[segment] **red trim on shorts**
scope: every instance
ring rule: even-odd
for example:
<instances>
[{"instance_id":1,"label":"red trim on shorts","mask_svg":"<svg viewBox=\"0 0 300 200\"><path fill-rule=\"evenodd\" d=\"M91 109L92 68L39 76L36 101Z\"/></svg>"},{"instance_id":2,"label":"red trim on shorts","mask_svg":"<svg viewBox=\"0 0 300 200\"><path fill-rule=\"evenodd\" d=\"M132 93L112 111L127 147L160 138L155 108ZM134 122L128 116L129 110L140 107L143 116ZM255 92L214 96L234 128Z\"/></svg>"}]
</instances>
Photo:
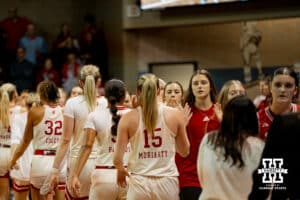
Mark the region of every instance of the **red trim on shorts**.
<instances>
[{"instance_id":1,"label":"red trim on shorts","mask_svg":"<svg viewBox=\"0 0 300 200\"><path fill-rule=\"evenodd\" d=\"M115 167L113 166L96 166L95 169L115 169Z\"/></svg>"},{"instance_id":2,"label":"red trim on shorts","mask_svg":"<svg viewBox=\"0 0 300 200\"><path fill-rule=\"evenodd\" d=\"M42 155L51 156L55 156L56 154L56 150L47 150L37 149L34 151L34 155Z\"/></svg>"},{"instance_id":3,"label":"red trim on shorts","mask_svg":"<svg viewBox=\"0 0 300 200\"><path fill-rule=\"evenodd\" d=\"M23 192L31 190L30 189L30 184L26 185L23 185L21 186L15 183L15 181L13 181L12 187L13 191L18 192Z\"/></svg>"},{"instance_id":4,"label":"red trim on shorts","mask_svg":"<svg viewBox=\"0 0 300 200\"><path fill-rule=\"evenodd\" d=\"M66 188L66 184L62 182L60 182L57 187L58 190L65 190Z\"/></svg>"},{"instance_id":5,"label":"red trim on shorts","mask_svg":"<svg viewBox=\"0 0 300 200\"><path fill-rule=\"evenodd\" d=\"M89 196L76 198L72 197L72 196L69 191L67 187L66 186L65 199L68 200L88 200L89 197L87 197Z\"/></svg>"},{"instance_id":6,"label":"red trim on shorts","mask_svg":"<svg viewBox=\"0 0 300 200\"><path fill-rule=\"evenodd\" d=\"M1 176L0 177L1 178L10 178L9 173L8 171L5 175Z\"/></svg>"}]
</instances>

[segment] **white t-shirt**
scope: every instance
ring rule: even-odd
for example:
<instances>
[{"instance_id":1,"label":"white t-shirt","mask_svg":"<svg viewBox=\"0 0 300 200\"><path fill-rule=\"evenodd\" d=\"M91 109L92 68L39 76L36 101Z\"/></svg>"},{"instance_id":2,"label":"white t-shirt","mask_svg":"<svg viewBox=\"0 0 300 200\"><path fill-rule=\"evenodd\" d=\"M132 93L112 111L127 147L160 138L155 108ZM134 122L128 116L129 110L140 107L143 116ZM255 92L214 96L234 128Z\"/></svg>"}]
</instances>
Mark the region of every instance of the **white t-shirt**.
<instances>
[{"instance_id":1,"label":"white t-shirt","mask_svg":"<svg viewBox=\"0 0 300 200\"><path fill-rule=\"evenodd\" d=\"M83 95L82 95L71 98L67 101L65 106L64 109L64 116L67 116L74 119L74 128L72 140L70 146L70 157L78 157L81 147L85 142L86 135L84 133L84 126L86 122L88 116L90 112L89 111L87 102L85 100ZM97 107L107 107L107 102L105 98L101 97L97 99ZM96 158L97 156L97 149L95 145L94 145L93 149L90 155L90 158Z\"/></svg>"},{"instance_id":2,"label":"white t-shirt","mask_svg":"<svg viewBox=\"0 0 300 200\"><path fill-rule=\"evenodd\" d=\"M221 149L214 150L211 144L207 144L208 138L209 133L205 135L200 145L198 154L197 167L198 176L202 187L202 192L198 200L218 199L227 200L244 200L248 199L248 194L250 193L252 185L252 173L257 167L259 163L263 149L264 145L263 141L256 137L249 136L245 141L243 146L242 155L243 160L245 164L243 168L239 168L236 165L232 166L232 162L228 161L224 162L224 158Z\"/></svg>"},{"instance_id":3,"label":"white t-shirt","mask_svg":"<svg viewBox=\"0 0 300 200\"><path fill-rule=\"evenodd\" d=\"M97 132L98 150L98 156L96 161L96 165L99 166L113 166L113 156L115 148L116 143L116 139L117 137L112 135L111 133L112 121L112 115L109 108L99 107L95 109L95 111L89 114L87 121L84 128L89 128L94 130ZM122 115L130 111L130 109L123 106L117 106L118 111L117 112L118 115ZM130 150L130 148L128 145L127 149L129 150L125 153L124 158L124 164L127 165L128 161L128 154Z\"/></svg>"}]
</instances>

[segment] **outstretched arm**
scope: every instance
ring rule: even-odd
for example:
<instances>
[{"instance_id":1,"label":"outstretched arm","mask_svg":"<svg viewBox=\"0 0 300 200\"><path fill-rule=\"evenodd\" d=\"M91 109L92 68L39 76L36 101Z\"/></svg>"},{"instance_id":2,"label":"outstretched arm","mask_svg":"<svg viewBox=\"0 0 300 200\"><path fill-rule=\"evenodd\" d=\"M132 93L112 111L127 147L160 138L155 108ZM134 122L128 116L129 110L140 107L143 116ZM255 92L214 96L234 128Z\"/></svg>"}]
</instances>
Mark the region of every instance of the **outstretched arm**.
<instances>
[{"instance_id":1,"label":"outstretched arm","mask_svg":"<svg viewBox=\"0 0 300 200\"><path fill-rule=\"evenodd\" d=\"M176 116L178 123L177 134L175 139L176 143L176 151L183 157L185 157L189 155L190 149L190 144L187 136L186 129L186 123L184 118L181 114L180 112L176 112Z\"/></svg>"}]
</instances>

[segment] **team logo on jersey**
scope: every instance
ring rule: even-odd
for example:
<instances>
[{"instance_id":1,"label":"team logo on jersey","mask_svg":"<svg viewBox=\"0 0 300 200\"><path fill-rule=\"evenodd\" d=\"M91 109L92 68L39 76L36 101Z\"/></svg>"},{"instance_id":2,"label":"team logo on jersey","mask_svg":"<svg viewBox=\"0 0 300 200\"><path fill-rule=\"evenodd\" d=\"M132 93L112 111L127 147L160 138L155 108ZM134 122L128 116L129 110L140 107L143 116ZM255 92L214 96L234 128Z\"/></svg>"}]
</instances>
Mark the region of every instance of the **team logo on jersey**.
<instances>
[{"instance_id":1,"label":"team logo on jersey","mask_svg":"<svg viewBox=\"0 0 300 200\"><path fill-rule=\"evenodd\" d=\"M258 174L263 174L262 179L262 183L269 184L265 186L267 187L265 188L281 189L285 189L287 188L283 187L278 186L283 183L284 183L284 179L283 174L288 174L288 170L283 168L283 159L281 158L263 158L262 161L263 168L259 169L258 170Z\"/></svg>"},{"instance_id":2,"label":"team logo on jersey","mask_svg":"<svg viewBox=\"0 0 300 200\"><path fill-rule=\"evenodd\" d=\"M209 119L206 115L203 120L204 122L209 121Z\"/></svg>"},{"instance_id":3,"label":"team logo on jersey","mask_svg":"<svg viewBox=\"0 0 300 200\"><path fill-rule=\"evenodd\" d=\"M262 127L269 127L269 124L267 123L263 123Z\"/></svg>"}]
</instances>

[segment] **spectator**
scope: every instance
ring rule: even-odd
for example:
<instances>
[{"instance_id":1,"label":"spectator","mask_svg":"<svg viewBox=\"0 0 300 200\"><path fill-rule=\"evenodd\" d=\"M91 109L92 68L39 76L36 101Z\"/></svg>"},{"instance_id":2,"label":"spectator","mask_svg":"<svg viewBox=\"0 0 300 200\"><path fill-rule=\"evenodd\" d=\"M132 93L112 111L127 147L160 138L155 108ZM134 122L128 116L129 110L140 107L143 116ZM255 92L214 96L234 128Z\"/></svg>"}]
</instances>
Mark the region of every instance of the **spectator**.
<instances>
[{"instance_id":1,"label":"spectator","mask_svg":"<svg viewBox=\"0 0 300 200\"><path fill-rule=\"evenodd\" d=\"M91 14L87 14L84 18L84 26L82 31L80 40L81 54L81 59L83 59L84 63L87 64L93 64L99 66L100 71L102 75L102 80L104 81L108 80L108 60L106 43L104 34L102 30L97 28L95 16Z\"/></svg>"},{"instance_id":2,"label":"spectator","mask_svg":"<svg viewBox=\"0 0 300 200\"><path fill-rule=\"evenodd\" d=\"M43 37L39 36L36 35L36 30L35 25L31 23L27 26L27 30L26 35L23 36L20 41L20 47L22 47L26 50L26 54L25 56L27 60L34 64L38 64L37 63L41 58L43 54L47 53L47 46L45 42Z\"/></svg>"},{"instance_id":3,"label":"spectator","mask_svg":"<svg viewBox=\"0 0 300 200\"><path fill-rule=\"evenodd\" d=\"M67 62L63 65L62 72L62 78L64 90L67 92L65 93L70 93L71 90L73 86L77 85L78 81L77 78L79 74L79 71L80 65L76 59L76 54L71 52L71 53L68 54L67 58Z\"/></svg>"},{"instance_id":4,"label":"spectator","mask_svg":"<svg viewBox=\"0 0 300 200\"><path fill-rule=\"evenodd\" d=\"M60 80L59 73L54 69L53 68L53 63L51 58L46 58L44 62L44 64L43 69L42 69L39 71L37 76L36 79L37 84L44 80L46 80L53 81L58 87L60 84Z\"/></svg>"},{"instance_id":5,"label":"spectator","mask_svg":"<svg viewBox=\"0 0 300 200\"><path fill-rule=\"evenodd\" d=\"M78 40L72 36L71 30L68 24L64 23L65 24L62 24L61 30L56 39L54 43L53 50L53 52L55 60L54 59L55 66L59 67L63 65L66 61L66 58L69 53L72 52L76 53L76 55L80 53L79 52L80 49ZM57 70L60 68L56 68Z\"/></svg>"},{"instance_id":6,"label":"spectator","mask_svg":"<svg viewBox=\"0 0 300 200\"><path fill-rule=\"evenodd\" d=\"M27 27L30 22L30 20L25 17L18 16L18 12L17 8L10 8L8 11L8 17L1 21L0 24L0 29L1 29L5 32L6 36L6 48L8 52L9 58L7 58L11 61L14 60L15 55L21 38L25 33L27 29Z\"/></svg>"},{"instance_id":7,"label":"spectator","mask_svg":"<svg viewBox=\"0 0 300 200\"><path fill-rule=\"evenodd\" d=\"M54 43L54 48L61 48L66 46L66 41L70 36L72 37L70 25L69 27L69 24L65 23L61 25L61 29L60 32L57 37ZM78 49L79 49L79 44L77 39L73 39L72 42L73 46Z\"/></svg>"},{"instance_id":8,"label":"spectator","mask_svg":"<svg viewBox=\"0 0 300 200\"><path fill-rule=\"evenodd\" d=\"M19 93L25 89L29 90L33 90L34 88L34 80L35 76L34 74L35 66L25 58L25 49L21 47L20 46L17 50L17 58L15 62L11 64L10 69L10 76L11 80L16 86Z\"/></svg>"}]
</instances>

